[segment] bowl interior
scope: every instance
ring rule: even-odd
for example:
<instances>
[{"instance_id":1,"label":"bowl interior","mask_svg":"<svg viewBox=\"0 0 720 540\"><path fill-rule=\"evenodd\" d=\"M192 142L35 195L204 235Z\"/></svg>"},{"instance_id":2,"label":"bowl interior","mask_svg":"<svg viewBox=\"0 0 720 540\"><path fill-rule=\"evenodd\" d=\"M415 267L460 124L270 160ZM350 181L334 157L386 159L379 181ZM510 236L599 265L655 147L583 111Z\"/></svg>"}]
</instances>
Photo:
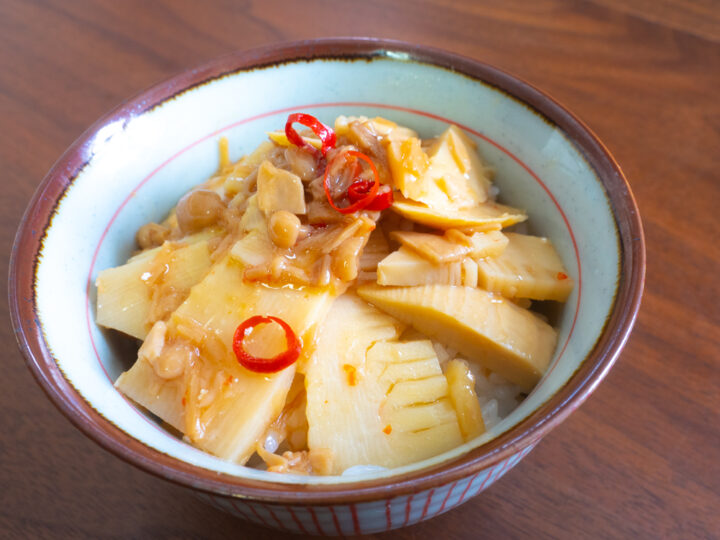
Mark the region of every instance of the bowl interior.
<instances>
[{"instance_id":1,"label":"bowl interior","mask_svg":"<svg viewBox=\"0 0 720 540\"><path fill-rule=\"evenodd\" d=\"M577 286L568 301L555 315L559 336L557 351L546 376L516 411L480 438L435 458L388 472L375 473L367 478L417 470L458 456L510 429L535 411L569 380L598 340L613 305L619 276L619 239L608 197L596 174L565 133L527 105L491 85L439 66L409 60L402 55L389 53L377 58L300 60L230 73L186 90L138 114L120 115L90 135L88 143L91 157L66 190L57 205L37 260L35 280L38 319L48 347L67 380L98 413L130 436L163 453L199 467L251 479L319 484L358 481L358 477L300 477L262 472L219 460L169 435L151 418L122 397L111 383L135 360L131 346L94 324L95 280L100 270L123 263L134 249L134 233L144 222L161 220L184 192L213 174L218 166L218 138L228 137L232 160L252 150L270 130L282 127L289 112L307 112L330 124L337 115L383 116L414 128L426 137L440 133L449 122L464 128L477 143L484 158L495 167L501 202L529 210L529 232L551 238Z\"/></svg>"}]
</instances>

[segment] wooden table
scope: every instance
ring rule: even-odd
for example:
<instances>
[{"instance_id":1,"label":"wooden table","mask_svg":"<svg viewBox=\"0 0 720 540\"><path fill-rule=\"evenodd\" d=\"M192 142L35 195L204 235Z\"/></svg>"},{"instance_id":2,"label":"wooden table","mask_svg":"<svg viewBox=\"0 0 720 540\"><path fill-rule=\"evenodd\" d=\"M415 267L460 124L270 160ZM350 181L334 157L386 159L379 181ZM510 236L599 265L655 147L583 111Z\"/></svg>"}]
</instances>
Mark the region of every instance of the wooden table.
<instances>
[{"instance_id":1,"label":"wooden table","mask_svg":"<svg viewBox=\"0 0 720 540\"><path fill-rule=\"evenodd\" d=\"M98 117L123 99L164 78L226 52L278 41L337 35L382 36L433 45L489 62L536 84L564 103L590 125L620 161L633 187L644 220L648 249L647 288L636 329L616 367L590 400L499 483L465 505L427 523L386 535L398 538L530 537L537 538L720 538L720 174L720 3L716 0L536 0L314 1L296 2L220 2L120 0L103 2L4 0L0 4L0 172L4 192L0 200L0 235L3 284L13 236L25 204L56 157ZM2 294L3 367L0 388L0 536L15 538L101 537L160 538L274 538L282 535L244 524L199 502L184 490L126 465L80 434L54 409L32 378L15 346Z\"/></svg>"}]
</instances>

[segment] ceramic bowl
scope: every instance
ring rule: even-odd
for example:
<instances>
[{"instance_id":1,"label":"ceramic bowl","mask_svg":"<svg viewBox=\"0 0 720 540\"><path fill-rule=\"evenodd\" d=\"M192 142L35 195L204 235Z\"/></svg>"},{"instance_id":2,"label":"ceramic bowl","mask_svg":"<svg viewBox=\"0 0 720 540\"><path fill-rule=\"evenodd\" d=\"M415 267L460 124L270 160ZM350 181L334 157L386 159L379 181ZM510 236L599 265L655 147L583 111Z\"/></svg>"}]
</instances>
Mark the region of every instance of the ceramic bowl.
<instances>
[{"instance_id":1,"label":"ceramic bowl","mask_svg":"<svg viewBox=\"0 0 720 540\"><path fill-rule=\"evenodd\" d=\"M111 452L145 470L194 490L200 497L248 521L293 532L344 534L377 532L413 524L445 512L485 490L518 463L547 434L587 398L613 365L630 331L639 306L644 276L644 246L641 224L630 189L618 165L597 137L570 112L534 87L486 64L445 52L414 45L371 39L340 39L283 44L224 57L165 81L116 108L85 132L58 161L40 185L20 225L12 255L10 281L11 312L19 345L33 374L55 404L81 430ZM481 438L432 459L398 469L361 476L307 477L269 473L225 462L192 447L168 433L115 390L112 383L132 362L134 353L94 323L95 278L100 270L123 263L134 248L134 232L143 223L160 220L186 190L210 176L218 166L217 139L227 136L233 160L247 152L295 111L308 112L329 123L339 114L387 117L432 137L450 123L458 124L476 141L483 156L495 167L501 201L529 210L531 233L550 236L577 286L558 316L559 346L545 377L518 408Z\"/></svg>"}]
</instances>

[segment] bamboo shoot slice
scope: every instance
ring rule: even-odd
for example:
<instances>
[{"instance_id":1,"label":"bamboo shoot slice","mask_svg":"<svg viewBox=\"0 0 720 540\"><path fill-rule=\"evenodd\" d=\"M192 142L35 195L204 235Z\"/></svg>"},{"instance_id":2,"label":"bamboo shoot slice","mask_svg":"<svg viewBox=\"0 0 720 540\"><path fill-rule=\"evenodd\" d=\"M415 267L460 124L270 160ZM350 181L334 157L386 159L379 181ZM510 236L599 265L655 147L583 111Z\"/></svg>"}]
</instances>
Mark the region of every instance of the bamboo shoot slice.
<instances>
[{"instance_id":1,"label":"bamboo shoot slice","mask_svg":"<svg viewBox=\"0 0 720 540\"><path fill-rule=\"evenodd\" d=\"M163 283L186 296L193 285L199 282L211 266L210 252L208 246L208 239L220 233L216 231L212 233L203 233L188 237L175 247L170 244L140 253L131 259L124 265L104 270L97 276L97 311L96 320L99 325L118 330L139 339L144 339L152 324L148 321L152 304L151 291L148 280L152 278L153 267L159 263L158 257L163 257L162 264L166 265L162 278Z\"/></svg>"},{"instance_id":2,"label":"bamboo shoot slice","mask_svg":"<svg viewBox=\"0 0 720 540\"><path fill-rule=\"evenodd\" d=\"M552 244L547 238L537 237L507 232L509 242L505 251L497 257L478 260L479 282L483 288L499 293L509 298L527 298L535 300L553 300L565 302L572 291L574 284Z\"/></svg>"},{"instance_id":3,"label":"bamboo shoot slice","mask_svg":"<svg viewBox=\"0 0 720 540\"><path fill-rule=\"evenodd\" d=\"M488 202L467 209L450 211L439 210L405 199L397 198L391 208L400 215L418 223L443 230L452 228L473 229L477 231L487 231L500 229L526 220L528 215L523 211L496 203Z\"/></svg>"},{"instance_id":4,"label":"bamboo shoot slice","mask_svg":"<svg viewBox=\"0 0 720 540\"><path fill-rule=\"evenodd\" d=\"M469 235L455 229L450 229L442 236L434 234L409 231L395 231L391 234L391 238L435 264L440 264L463 260L466 257L478 258L485 257L494 257L501 254L508 242L507 238L500 231L479 232Z\"/></svg>"},{"instance_id":5,"label":"bamboo shoot slice","mask_svg":"<svg viewBox=\"0 0 720 540\"><path fill-rule=\"evenodd\" d=\"M409 287L384 287L368 285L358 288L359 295L385 312L411 325L421 332L445 345L459 350L470 360L474 361L529 391L535 386L545 371L552 357L557 339L555 330L531 312L519 307L510 301L481 289L440 285Z\"/></svg>"},{"instance_id":6,"label":"bamboo shoot slice","mask_svg":"<svg viewBox=\"0 0 720 540\"><path fill-rule=\"evenodd\" d=\"M310 362L306 377L307 390L308 442L310 449L329 449L333 456L333 475L355 465L366 464L394 467L414 462L450 449L462 442L457 417L449 399L447 382L441 370L431 342L425 341L402 343L396 341L402 330L402 324L351 295L345 295L335 302L319 334L318 346Z\"/></svg>"},{"instance_id":7,"label":"bamboo shoot slice","mask_svg":"<svg viewBox=\"0 0 720 540\"><path fill-rule=\"evenodd\" d=\"M377 283L381 285L405 286L434 284L462 285L462 262L451 262L446 264L436 265L405 247L400 248L378 263L377 270Z\"/></svg>"},{"instance_id":8,"label":"bamboo shoot slice","mask_svg":"<svg viewBox=\"0 0 720 540\"><path fill-rule=\"evenodd\" d=\"M259 166L257 177L257 205L267 216L278 210L284 210L296 214L306 214L306 208L303 184L300 177L288 171L275 167L270 161L266 160Z\"/></svg>"},{"instance_id":9,"label":"bamboo shoot slice","mask_svg":"<svg viewBox=\"0 0 720 540\"><path fill-rule=\"evenodd\" d=\"M193 442L200 448L228 460L244 463L253 452L256 443L280 412L296 370L295 364L275 374L257 374L241 368L231 351L232 336L239 323L254 315L272 315L284 319L304 341L303 356L313 342L316 325L322 320L332 300L332 296L328 291L308 289L271 288L263 285L246 283L242 278L242 267L227 256L213 267L205 279L195 286L187 299L168 321L169 342L162 354L168 354L173 343L187 345L197 350L201 368L195 375L202 381L214 381L220 377L228 382L215 390L217 395L209 404L198 408L195 423L201 424ZM119 378L115 385L127 395L181 431L188 433L188 403L198 396L187 394L191 386L181 378L166 380L154 373L146 361L139 359L133 368ZM199 394L207 388L196 385Z\"/></svg>"},{"instance_id":10,"label":"bamboo shoot slice","mask_svg":"<svg viewBox=\"0 0 720 540\"><path fill-rule=\"evenodd\" d=\"M435 140L426 153L417 137L390 136L387 140L387 155L395 186L405 197L435 210L445 212L470 208L487 200L490 186L490 176L476 152L476 145L456 126L450 126L442 135Z\"/></svg>"},{"instance_id":11,"label":"bamboo shoot slice","mask_svg":"<svg viewBox=\"0 0 720 540\"><path fill-rule=\"evenodd\" d=\"M482 434L486 430L482 414L482 410L475 389L475 380L467 364L460 360L455 359L448 362L445 372L448 384L450 398L458 417L459 425L465 441L471 440Z\"/></svg>"}]
</instances>

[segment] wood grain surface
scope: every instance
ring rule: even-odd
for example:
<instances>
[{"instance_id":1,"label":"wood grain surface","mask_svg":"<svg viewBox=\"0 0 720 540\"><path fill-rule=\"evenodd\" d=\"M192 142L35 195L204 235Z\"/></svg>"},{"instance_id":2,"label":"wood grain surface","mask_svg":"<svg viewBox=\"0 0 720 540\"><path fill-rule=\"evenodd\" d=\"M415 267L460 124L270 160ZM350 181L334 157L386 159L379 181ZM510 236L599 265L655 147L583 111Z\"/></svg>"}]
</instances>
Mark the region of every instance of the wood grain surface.
<instances>
[{"instance_id":1,"label":"wood grain surface","mask_svg":"<svg viewBox=\"0 0 720 540\"><path fill-rule=\"evenodd\" d=\"M228 0L224 2L123 0L89 1L1 0L0 5L0 245L2 281L6 282L10 247L23 210L43 176L68 145L100 115L124 99L177 72L227 52L283 40L350 35L388 37L440 47L494 64L543 88L585 120L613 152L629 178L644 220L648 249L647 291L636 328L615 368L589 401L498 484L463 506L429 522L384 535L389 538L720 538L720 139L720 3L716 0L612 0L582 1L540 0L307 1L293 2ZM1 296L2 369L0 380L0 538L279 538L284 535L247 525L199 502L188 492L123 463L80 434L52 406L32 378L14 344L5 295Z\"/></svg>"}]
</instances>

